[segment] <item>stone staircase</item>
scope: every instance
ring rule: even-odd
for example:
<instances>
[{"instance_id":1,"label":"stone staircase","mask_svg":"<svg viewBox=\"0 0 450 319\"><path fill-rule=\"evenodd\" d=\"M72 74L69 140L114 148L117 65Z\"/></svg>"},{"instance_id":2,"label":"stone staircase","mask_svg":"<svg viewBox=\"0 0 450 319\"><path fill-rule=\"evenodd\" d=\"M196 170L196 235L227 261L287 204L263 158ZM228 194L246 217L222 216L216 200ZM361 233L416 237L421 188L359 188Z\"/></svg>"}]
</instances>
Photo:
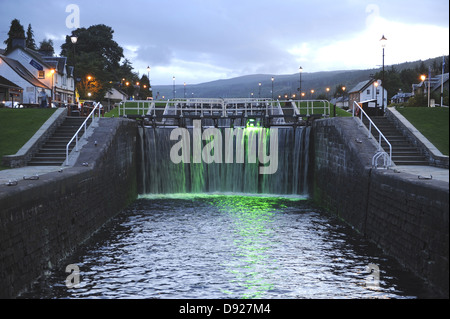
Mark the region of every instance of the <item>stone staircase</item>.
<instances>
[{"instance_id":1,"label":"stone staircase","mask_svg":"<svg viewBox=\"0 0 450 319\"><path fill-rule=\"evenodd\" d=\"M371 116L372 120L392 146L392 160L395 165L429 165L426 156L423 155L417 147L413 145L391 121L387 117L381 116ZM389 155L389 148L386 142L382 139L382 147ZM376 130L372 129L372 133L376 141L378 142L379 135ZM366 119L362 122L368 127L368 120Z\"/></svg>"},{"instance_id":2,"label":"stone staircase","mask_svg":"<svg viewBox=\"0 0 450 319\"><path fill-rule=\"evenodd\" d=\"M52 136L48 138L44 144L28 163L27 166L59 166L63 164L66 158L66 148L67 144L82 124L86 118L84 117L67 117L64 121L55 131ZM69 153L75 146L75 139L69 147ZM80 138L84 131L83 129L80 133ZM89 125L91 120L86 124Z\"/></svg>"}]
</instances>

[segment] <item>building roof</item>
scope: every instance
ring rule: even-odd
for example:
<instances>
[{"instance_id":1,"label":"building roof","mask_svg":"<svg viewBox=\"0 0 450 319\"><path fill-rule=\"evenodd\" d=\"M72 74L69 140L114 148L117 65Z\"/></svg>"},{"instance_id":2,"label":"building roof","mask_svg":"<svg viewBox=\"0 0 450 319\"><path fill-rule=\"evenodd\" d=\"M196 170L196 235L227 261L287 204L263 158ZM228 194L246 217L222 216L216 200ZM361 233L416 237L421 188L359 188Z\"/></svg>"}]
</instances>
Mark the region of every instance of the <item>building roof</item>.
<instances>
[{"instance_id":1,"label":"building roof","mask_svg":"<svg viewBox=\"0 0 450 319\"><path fill-rule=\"evenodd\" d=\"M16 60L0 55L0 59L1 59L7 64L20 76L25 80L34 86L50 90L50 88L41 82L32 75L21 63Z\"/></svg>"},{"instance_id":2,"label":"building roof","mask_svg":"<svg viewBox=\"0 0 450 319\"><path fill-rule=\"evenodd\" d=\"M12 88L17 89L24 89L12 82L0 75L0 87Z\"/></svg>"},{"instance_id":3,"label":"building roof","mask_svg":"<svg viewBox=\"0 0 450 319\"><path fill-rule=\"evenodd\" d=\"M43 56L42 59L49 65L56 70L57 70L58 73L62 75L66 73L66 63L67 59L68 58L64 57Z\"/></svg>"},{"instance_id":4,"label":"building roof","mask_svg":"<svg viewBox=\"0 0 450 319\"><path fill-rule=\"evenodd\" d=\"M360 82L352 88L349 92L349 94L352 93L361 92L370 85L376 80L371 79L369 80L368 80Z\"/></svg>"}]
</instances>

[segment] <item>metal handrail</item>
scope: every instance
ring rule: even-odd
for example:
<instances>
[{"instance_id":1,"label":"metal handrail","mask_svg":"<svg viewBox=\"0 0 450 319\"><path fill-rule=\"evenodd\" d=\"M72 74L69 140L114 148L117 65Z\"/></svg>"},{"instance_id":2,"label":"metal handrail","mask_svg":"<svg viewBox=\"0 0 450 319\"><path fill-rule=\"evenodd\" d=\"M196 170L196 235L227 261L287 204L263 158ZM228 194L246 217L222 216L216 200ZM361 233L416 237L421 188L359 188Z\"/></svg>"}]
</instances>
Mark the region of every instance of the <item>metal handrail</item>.
<instances>
[{"instance_id":1,"label":"metal handrail","mask_svg":"<svg viewBox=\"0 0 450 319\"><path fill-rule=\"evenodd\" d=\"M94 107L90 114L89 114L69 142L67 143L66 148L66 166L70 165L69 164L69 147L71 143L72 143L75 138L76 142L76 145L75 150L78 151L78 139L79 141L78 135L83 128L84 126L84 137L87 138L86 136L87 126L87 122L92 116L92 119L91 126L93 122L94 124L96 110L98 109L98 116L100 119L101 115L100 102L96 102L98 103L94 103Z\"/></svg>"},{"instance_id":2,"label":"metal handrail","mask_svg":"<svg viewBox=\"0 0 450 319\"><path fill-rule=\"evenodd\" d=\"M382 137L389 147L389 154L386 153L388 156L388 160L384 160L385 164L385 167L389 167L392 166L392 146L391 144L378 128L367 114L362 108L355 100L354 102L354 106L352 109L352 116L355 117L355 106L359 109L360 117L357 117L361 120L361 125L363 125L363 114L369 121L369 125L368 132L369 130L368 138L370 139L372 136L372 127L373 127L377 130L378 134L378 152L374 155L373 160L377 159L383 154L381 153L385 153L381 145L381 138L382 140Z\"/></svg>"},{"instance_id":3,"label":"metal handrail","mask_svg":"<svg viewBox=\"0 0 450 319\"><path fill-rule=\"evenodd\" d=\"M166 114L176 112L180 112L182 118L184 111L199 113L202 118L205 112L214 112L218 113L221 118L226 118L230 115L235 115L241 112L247 116L251 116L256 110L261 111L265 111L266 117L276 109L291 109L297 116L301 116L301 110L306 112L306 116L314 114L314 110L323 110L322 116L330 115L330 102L325 100L304 100L299 102L306 102L306 107L300 107L298 100L278 100L250 98L186 98L184 99L169 99L165 101L133 101L135 106L128 106L122 102L119 106L119 116L128 116L127 111L131 111L135 114L142 115L151 115L156 116L156 111L162 111ZM163 103L166 105L158 108L156 103ZM314 103L322 103L318 106Z\"/></svg>"}]
</instances>

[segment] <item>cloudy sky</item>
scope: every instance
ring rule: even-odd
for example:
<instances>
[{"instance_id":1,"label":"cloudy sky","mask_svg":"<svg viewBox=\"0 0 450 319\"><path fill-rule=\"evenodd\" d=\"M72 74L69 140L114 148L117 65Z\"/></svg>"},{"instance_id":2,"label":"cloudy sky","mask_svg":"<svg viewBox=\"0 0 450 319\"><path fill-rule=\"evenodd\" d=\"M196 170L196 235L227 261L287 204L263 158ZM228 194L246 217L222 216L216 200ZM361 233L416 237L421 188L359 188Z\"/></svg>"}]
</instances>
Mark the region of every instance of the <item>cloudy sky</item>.
<instances>
[{"instance_id":1,"label":"cloudy sky","mask_svg":"<svg viewBox=\"0 0 450 319\"><path fill-rule=\"evenodd\" d=\"M385 51L385 64L390 65L410 61L423 60L449 54L449 0L278 0L136 0L120 1L108 0L0 0L0 48L7 36L12 18L17 18L26 29L31 22L37 44L44 39L53 39L57 54L66 35L70 34L77 22L78 12L80 28L103 23L113 28L115 41L124 48L125 56L131 61L135 71L147 75L147 66L151 67L150 77L153 85L173 84L172 77L176 76L176 82L193 84L251 74L294 74L302 65L304 72L374 68L382 65L382 50L379 41L383 34L388 39Z\"/></svg>"}]
</instances>

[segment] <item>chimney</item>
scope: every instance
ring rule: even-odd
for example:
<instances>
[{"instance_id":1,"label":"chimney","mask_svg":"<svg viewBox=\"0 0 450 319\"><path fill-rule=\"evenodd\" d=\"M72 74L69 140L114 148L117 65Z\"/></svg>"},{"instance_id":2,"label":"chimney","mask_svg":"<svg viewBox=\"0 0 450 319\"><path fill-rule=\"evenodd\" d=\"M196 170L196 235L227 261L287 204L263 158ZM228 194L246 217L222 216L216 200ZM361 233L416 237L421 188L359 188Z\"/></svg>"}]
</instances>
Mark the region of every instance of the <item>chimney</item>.
<instances>
[{"instance_id":1,"label":"chimney","mask_svg":"<svg viewBox=\"0 0 450 319\"><path fill-rule=\"evenodd\" d=\"M22 47L20 48L25 48L26 44L26 39L24 38L12 38L11 43L11 48Z\"/></svg>"}]
</instances>

